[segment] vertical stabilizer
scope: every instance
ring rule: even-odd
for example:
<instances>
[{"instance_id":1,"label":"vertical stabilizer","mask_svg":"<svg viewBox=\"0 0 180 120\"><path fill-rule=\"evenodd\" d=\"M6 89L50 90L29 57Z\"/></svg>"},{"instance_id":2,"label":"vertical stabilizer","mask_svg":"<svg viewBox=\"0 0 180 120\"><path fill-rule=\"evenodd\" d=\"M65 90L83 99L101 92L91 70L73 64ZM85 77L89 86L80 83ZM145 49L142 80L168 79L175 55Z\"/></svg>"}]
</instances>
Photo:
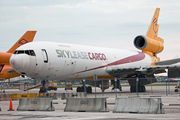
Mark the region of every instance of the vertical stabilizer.
<instances>
[{"instance_id":1,"label":"vertical stabilizer","mask_svg":"<svg viewBox=\"0 0 180 120\"><path fill-rule=\"evenodd\" d=\"M20 46L29 42L32 42L36 33L36 31L27 31L14 45L6 52L8 53L12 53Z\"/></svg>"},{"instance_id":2,"label":"vertical stabilizer","mask_svg":"<svg viewBox=\"0 0 180 120\"><path fill-rule=\"evenodd\" d=\"M151 24L148 31L146 36L150 38L151 38L155 39L164 43L164 40L163 39L158 37L158 31L159 29L158 20L160 9L161 8L156 8L156 10L154 14L153 18L151 22Z\"/></svg>"},{"instance_id":3,"label":"vertical stabilizer","mask_svg":"<svg viewBox=\"0 0 180 120\"><path fill-rule=\"evenodd\" d=\"M160 59L161 58L157 57L157 54L163 51L164 47L163 42L164 44L164 40L162 38L158 37L158 33L159 27L158 22L158 18L160 10L160 8L156 8L156 11L155 12L152 20L148 31L147 34L148 35L141 35L137 36L134 40L134 43L135 47L141 50L143 51L141 52L148 54L150 57L151 55L152 60L152 64L150 65L155 65L155 62L160 61Z\"/></svg>"}]
</instances>

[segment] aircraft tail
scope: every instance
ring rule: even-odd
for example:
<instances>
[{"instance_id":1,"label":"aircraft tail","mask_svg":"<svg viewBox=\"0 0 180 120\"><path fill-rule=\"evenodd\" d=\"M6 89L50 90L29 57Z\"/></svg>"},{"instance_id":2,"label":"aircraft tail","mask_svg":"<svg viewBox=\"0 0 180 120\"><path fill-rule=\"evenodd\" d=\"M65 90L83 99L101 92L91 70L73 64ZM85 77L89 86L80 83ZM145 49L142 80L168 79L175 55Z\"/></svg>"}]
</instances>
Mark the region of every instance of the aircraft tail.
<instances>
[{"instance_id":1,"label":"aircraft tail","mask_svg":"<svg viewBox=\"0 0 180 120\"><path fill-rule=\"evenodd\" d=\"M0 64L0 74L2 70L5 64Z\"/></svg>"},{"instance_id":2,"label":"aircraft tail","mask_svg":"<svg viewBox=\"0 0 180 120\"><path fill-rule=\"evenodd\" d=\"M135 47L141 50L142 50L142 52L147 54L151 56L152 60L152 64L150 65L155 65L155 62L160 61L160 58L157 57L157 54L163 51L164 47L163 42L164 44L164 40L162 38L158 37L158 35L159 25L157 24L158 20L158 19L160 8L156 8L156 10L154 14L153 18L151 22L151 24L147 33L147 35L141 35L137 36L134 40L134 43Z\"/></svg>"},{"instance_id":3,"label":"aircraft tail","mask_svg":"<svg viewBox=\"0 0 180 120\"><path fill-rule=\"evenodd\" d=\"M29 42L32 42L36 33L36 31L27 31L14 45L6 52L8 53L12 53L20 46Z\"/></svg>"},{"instance_id":4,"label":"aircraft tail","mask_svg":"<svg viewBox=\"0 0 180 120\"><path fill-rule=\"evenodd\" d=\"M150 38L152 38L162 42L163 44L164 42L164 40L163 39L158 37L158 35L159 25L157 24L158 20L159 12L160 12L160 8L156 8L156 10L154 14L153 18L151 22L151 24L148 31L146 36Z\"/></svg>"}]
</instances>

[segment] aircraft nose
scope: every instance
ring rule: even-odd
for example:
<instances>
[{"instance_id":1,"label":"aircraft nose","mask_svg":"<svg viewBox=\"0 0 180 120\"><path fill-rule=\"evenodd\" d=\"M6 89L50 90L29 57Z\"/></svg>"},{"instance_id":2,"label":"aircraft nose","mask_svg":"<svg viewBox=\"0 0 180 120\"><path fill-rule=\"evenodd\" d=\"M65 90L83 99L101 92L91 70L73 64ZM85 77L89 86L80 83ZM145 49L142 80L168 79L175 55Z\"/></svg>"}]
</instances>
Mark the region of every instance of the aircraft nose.
<instances>
[{"instance_id":1,"label":"aircraft nose","mask_svg":"<svg viewBox=\"0 0 180 120\"><path fill-rule=\"evenodd\" d=\"M19 55L12 55L10 59L10 64L14 69L19 70L17 69L21 68L22 64L23 60L22 62L22 57Z\"/></svg>"},{"instance_id":2,"label":"aircraft nose","mask_svg":"<svg viewBox=\"0 0 180 120\"><path fill-rule=\"evenodd\" d=\"M23 54L22 55L20 54L18 55L12 55L10 59L10 64L13 68L14 69L19 72L21 73L25 73L25 70L28 64L28 60L29 60L27 55Z\"/></svg>"}]
</instances>

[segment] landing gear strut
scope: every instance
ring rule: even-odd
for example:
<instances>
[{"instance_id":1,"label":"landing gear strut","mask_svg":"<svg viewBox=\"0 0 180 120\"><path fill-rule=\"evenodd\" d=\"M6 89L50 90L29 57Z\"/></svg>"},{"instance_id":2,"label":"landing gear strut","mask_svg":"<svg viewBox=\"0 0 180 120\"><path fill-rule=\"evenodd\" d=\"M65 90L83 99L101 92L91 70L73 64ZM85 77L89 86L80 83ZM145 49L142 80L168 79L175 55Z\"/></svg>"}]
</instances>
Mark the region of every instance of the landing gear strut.
<instances>
[{"instance_id":1,"label":"landing gear strut","mask_svg":"<svg viewBox=\"0 0 180 120\"><path fill-rule=\"evenodd\" d=\"M48 89L48 81L46 80L42 80L41 85L42 83L42 87L40 89L39 93L46 93Z\"/></svg>"},{"instance_id":2,"label":"landing gear strut","mask_svg":"<svg viewBox=\"0 0 180 120\"><path fill-rule=\"evenodd\" d=\"M119 89L119 91L122 91L122 86L121 88L120 80L117 80L115 84L115 80L110 81L112 82L113 86L112 90L117 89Z\"/></svg>"}]
</instances>

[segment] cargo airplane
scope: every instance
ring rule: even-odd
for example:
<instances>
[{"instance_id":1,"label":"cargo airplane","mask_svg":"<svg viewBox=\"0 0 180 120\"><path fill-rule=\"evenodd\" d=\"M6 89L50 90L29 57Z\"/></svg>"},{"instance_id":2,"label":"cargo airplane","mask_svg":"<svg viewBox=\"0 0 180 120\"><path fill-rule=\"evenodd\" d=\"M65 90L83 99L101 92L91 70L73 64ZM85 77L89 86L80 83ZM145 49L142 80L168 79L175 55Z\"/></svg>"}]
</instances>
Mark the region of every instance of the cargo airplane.
<instances>
[{"instance_id":1,"label":"cargo airplane","mask_svg":"<svg viewBox=\"0 0 180 120\"><path fill-rule=\"evenodd\" d=\"M0 79L1 81L7 79L12 78L18 76L22 75L21 74L17 72L13 69L12 68L10 65L9 60L11 56L18 47L29 42L32 42L36 33L36 31L27 31L12 47L6 52L0 52Z\"/></svg>"},{"instance_id":2,"label":"cargo airplane","mask_svg":"<svg viewBox=\"0 0 180 120\"><path fill-rule=\"evenodd\" d=\"M81 80L86 79L86 83L93 85L96 83L93 79L95 73L97 76L98 80L103 81L104 86L103 90L109 87L109 79L111 79L115 88L114 79L116 77L119 79L127 79L131 87L130 88L131 93L136 91L136 77L140 78L137 86L139 92L146 92L144 85L152 83L157 81L154 76L154 74L162 73L166 72L165 69L168 69L170 74L173 75L174 71L178 70L179 66L169 65L180 61L179 59L172 61L174 60L161 61L157 56L157 54L163 51L164 45L163 47L164 40L158 36L158 31L159 27L158 23L158 19L160 8L157 8L149 28L147 35L138 35L134 40L134 44L136 48L142 50L142 52L121 49L92 46L74 44L70 44L54 42L50 42L40 41L28 43L18 48L10 58L10 63L14 70L31 78L36 79L42 80L42 87L40 88L40 92L46 92L46 84L48 80ZM78 87L76 92L80 92L84 91L84 87ZM87 93L92 92L92 87L86 87ZM116 88L121 87L118 82Z\"/></svg>"}]
</instances>

